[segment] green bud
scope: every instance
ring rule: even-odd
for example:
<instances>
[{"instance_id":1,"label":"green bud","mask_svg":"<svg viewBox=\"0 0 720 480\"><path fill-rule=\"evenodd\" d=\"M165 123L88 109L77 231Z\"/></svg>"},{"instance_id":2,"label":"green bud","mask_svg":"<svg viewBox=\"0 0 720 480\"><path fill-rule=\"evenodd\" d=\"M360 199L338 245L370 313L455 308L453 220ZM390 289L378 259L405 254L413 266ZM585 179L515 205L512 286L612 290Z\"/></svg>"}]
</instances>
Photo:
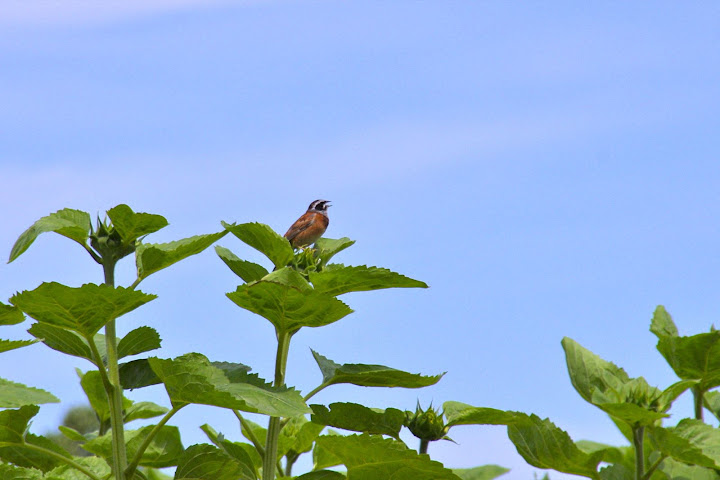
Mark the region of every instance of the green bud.
<instances>
[{"instance_id":1,"label":"green bud","mask_svg":"<svg viewBox=\"0 0 720 480\"><path fill-rule=\"evenodd\" d=\"M423 410L418 402L415 412L406 411L406 418L404 424L418 439L429 441L435 441L445 439L449 428L444 424L443 411L433 409L431 404L427 410Z\"/></svg>"},{"instance_id":2,"label":"green bud","mask_svg":"<svg viewBox=\"0 0 720 480\"><path fill-rule=\"evenodd\" d=\"M135 250L135 242L124 242L120 235L111 224L108 224L107 221L101 221L98 217L95 231L90 233L90 244L95 251L104 259L112 259L116 261L134 252Z\"/></svg>"}]
</instances>

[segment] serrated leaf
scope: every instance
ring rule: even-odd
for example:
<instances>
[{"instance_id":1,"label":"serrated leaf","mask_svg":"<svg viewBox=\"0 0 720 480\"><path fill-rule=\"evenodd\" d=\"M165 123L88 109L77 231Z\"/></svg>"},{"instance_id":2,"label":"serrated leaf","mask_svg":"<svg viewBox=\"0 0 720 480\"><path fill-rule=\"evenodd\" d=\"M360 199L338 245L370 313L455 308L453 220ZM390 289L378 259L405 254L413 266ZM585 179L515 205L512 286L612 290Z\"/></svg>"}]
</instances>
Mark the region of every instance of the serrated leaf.
<instances>
[{"instance_id":1,"label":"serrated leaf","mask_svg":"<svg viewBox=\"0 0 720 480\"><path fill-rule=\"evenodd\" d=\"M28 332L50 348L63 353L89 360L95 364L88 342L80 335L72 331L42 323L34 323L28 330Z\"/></svg>"},{"instance_id":2,"label":"serrated leaf","mask_svg":"<svg viewBox=\"0 0 720 480\"><path fill-rule=\"evenodd\" d=\"M716 391L710 391L712 392L707 392L703 395L703 399L704 407L710 411L714 416L720 420L720 392Z\"/></svg>"},{"instance_id":3,"label":"serrated leaf","mask_svg":"<svg viewBox=\"0 0 720 480\"><path fill-rule=\"evenodd\" d=\"M687 479L696 480L718 480L718 474L712 469L691 465L687 465L681 462L676 461L671 458L666 458L660 465L658 469L662 472L667 475L669 479L678 480L683 480ZM634 478L632 475L630 479Z\"/></svg>"},{"instance_id":4,"label":"serrated leaf","mask_svg":"<svg viewBox=\"0 0 720 480\"><path fill-rule=\"evenodd\" d=\"M232 233L243 242L262 253L273 262L274 266L280 268L288 265L293 258L293 250L288 240L280 235L267 225L259 223L229 224L222 222L223 227Z\"/></svg>"},{"instance_id":5,"label":"serrated leaf","mask_svg":"<svg viewBox=\"0 0 720 480\"><path fill-rule=\"evenodd\" d=\"M216 246L215 250L218 255L229 268L234 273L248 283L256 281L268 274L268 272L265 268L258 264L240 259L228 249L220 246Z\"/></svg>"},{"instance_id":6,"label":"serrated leaf","mask_svg":"<svg viewBox=\"0 0 720 480\"><path fill-rule=\"evenodd\" d=\"M138 402L134 403L129 407L125 409L124 422L128 423L134 420L154 418L163 415L168 412L168 409L152 402L143 401L145 402Z\"/></svg>"},{"instance_id":7,"label":"serrated leaf","mask_svg":"<svg viewBox=\"0 0 720 480\"><path fill-rule=\"evenodd\" d=\"M328 470L320 470L318 471L314 471L295 477L295 480L343 480L347 478L346 476L339 472Z\"/></svg>"},{"instance_id":8,"label":"serrated leaf","mask_svg":"<svg viewBox=\"0 0 720 480\"><path fill-rule=\"evenodd\" d=\"M322 266L326 265L333 256L345 249L353 245L355 241L345 237L338 239L331 239L322 237L316 241L314 247L316 257L320 258Z\"/></svg>"},{"instance_id":9,"label":"serrated leaf","mask_svg":"<svg viewBox=\"0 0 720 480\"><path fill-rule=\"evenodd\" d=\"M562 341L562 345L565 351L568 370L572 384L581 397L589 403L593 403L593 396L598 392L620 391L630 378L623 369L610 362L605 361L570 338L566 337Z\"/></svg>"},{"instance_id":10,"label":"serrated leaf","mask_svg":"<svg viewBox=\"0 0 720 480\"><path fill-rule=\"evenodd\" d=\"M650 331L658 337L670 336L674 337L679 335L678 330L672 318L666 310L664 306L659 305L654 312L651 324Z\"/></svg>"},{"instance_id":11,"label":"serrated leaf","mask_svg":"<svg viewBox=\"0 0 720 480\"><path fill-rule=\"evenodd\" d=\"M101 458L93 456L88 457L76 457L74 460L95 474L99 478L110 478L111 469L107 462ZM85 474L75 469L69 465L61 465L46 473L45 480L87 480L88 478ZM139 478L135 477L136 480Z\"/></svg>"},{"instance_id":12,"label":"serrated leaf","mask_svg":"<svg viewBox=\"0 0 720 480\"><path fill-rule=\"evenodd\" d=\"M322 444L316 441L315 446L312 451L314 470L319 470L340 465L342 464L341 459L335 455L329 450L324 448ZM326 436L339 436L338 432L332 429L327 429Z\"/></svg>"},{"instance_id":13,"label":"serrated leaf","mask_svg":"<svg viewBox=\"0 0 720 480\"><path fill-rule=\"evenodd\" d=\"M1 378L0 379L0 408L15 408L27 405L33 405L49 403L60 403L59 399L50 393L41 389L30 387Z\"/></svg>"},{"instance_id":14,"label":"serrated leaf","mask_svg":"<svg viewBox=\"0 0 720 480\"><path fill-rule=\"evenodd\" d=\"M463 480L492 480L505 474L511 470L509 469L495 465L487 465L465 469L453 469L452 472Z\"/></svg>"},{"instance_id":15,"label":"serrated leaf","mask_svg":"<svg viewBox=\"0 0 720 480\"><path fill-rule=\"evenodd\" d=\"M652 425L659 420L670 416L661 412L653 411L631 403L603 403L599 402L595 404L601 409L613 417L623 421L629 425L647 426Z\"/></svg>"},{"instance_id":16,"label":"serrated leaf","mask_svg":"<svg viewBox=\"0 0 720 480\"><path fill-rule=\"evenodd\" d=\"M283 387L273 387L255 375L237 372L230 379L225 371L211 365L207 358L199 354L188 354L172 359L148 358L152 369L163 382L170 397L174 404L191 403L204 404L281 417L287 417L310 412L297 391Z\"/></svg>"},{"instance_id":17,"label":"serrated leaf","mask_svg":"<svg viewBox=\"0 0 720 480\"><path fill-rule=\"evenodd\" d=\"M311 351L323 375L323 383L328 385L344 383L348 383L360 386L386 387L419 388L433 385L439 381L445 373L433 376L425 376L418 374L414 374L381 365L351 364L338 364L312 350Z\"/></svg>"},{"instance_id":18,"label":"serrated leaf","mask_svg":"<svg viewBox=\"0 0 720 480\"><path fill-rule=\"evenodd\" d=\"M94 335L105 325L112 320L131 311L157 297L156 296L121 287L113 287L105 285L86 284L77 288L70 287L54 282L42 284L34 290L21 292L11 297L11 302L37 321L77 332L86 337Z\"/></svg>"},{"instance_id":19,"label":"serrated leaf","mask_svg":"<svg viewBox=\"0 0 720 480\"><path fill-rule=\"evenodd\" d=\"M142 326L131 331L120 340L117 347L118 354L118 358L122 358L130 356L160 348L161 344L161 340L157 331L150 327L146 326Z\"/></svg>"},{"instance_id":20,"label":"serrated leaf","mask_svg":"<svg viewBox=\"0 0 720 480\"><path fill-rule=\"evenodd\" d=\"M91 406L95 412L101 424L110 420L110 412L108 402L107 394L103 386L100 371L92 370L84 373L78 372L80 376L80 384Z\"/></svg>"},{"instance_id":21,"label":"serrated leaf","mask_svg":"<svg viewBox=\"0 0 720 480\"><path fill-rule=\"evenodd\" d=\"M399 441L399 433L405 421L405 412L393 408L377 411L356 403L337 403L329 404L329 409L323 405L311 405L313 412L311 419L314 423L357 432L372 434L387 435Z\"/></svg>"},{"instance_id":22,"label":"serrated leaf","mask_svg":"<svg viewBox=\"0 0 720 480\"><path fill-rule=\"evenodd\" d=\"M82 245L85 245L91 229L91 223L89 214L78 210L65 208L38 220L24 232L20 236L15 243L11 251L8 263L12 262L23 253L24 253L40 234L47 232L55 232L73 240Z\"/></svg>"},{"instance_id":23,"label":"serrated leaf","mask_svg":"<svg viewBox=\"0 0 720 480\"><path fill-rule=\"evenodd\" d=\"M286 332L293 333L302 327L317 327L329 324L341 319L353 311L341 301L332 296L309 290L302 291L298 289L277 283L261 281L253 284L239 286L235 292L226 293L227 297L240 307L262 316L271 322L279 332Z\"/></svg>"},{"instance_id":24,"label":"serrated leaf","mask_svg":"<svg viewBox=\"0 0 720 480\"><path fill-rule=\"evenodd\" d=\"M0 325L13 325L21 323L25 320L25 317L21 310L14 306L10 305L6 305L0 302Z\"/></svg>"},{"instance_id":25,"label":"serrated leaf","mask_svg":"<svg viewBox=\"0 0 720 480\"><path fill-rule=\"evenodd\" d=\"M162 383L160 379L151 368L147 359L139 359L119 364L120 381L123 388L132 390Z\"/></svg>"},{"instance_id":26,"label":"serrated leaf","mask_svg":"<svg viewBox=\"0 0 720 480\"><path fill-rule=\"evenodd\" d=\"M316 291L335 296L351 292L365 291L390 288L429 288L426 283L410 278L383 268L362 266L351 266L333 265L318 272L310 272L309 278Z\"/></svg>"},{"instance_id":27,"label":"serrated leaf","mask_svg":"<svg viewBox=\"0 0 720 480\"><path fill-rule=\"evenodd\" d=\"M26 433L30 419L38 413L39 407L35 405L27 405L15 410L8 410L0 411L0 443L6 446L0 447L0 460L15 464L20 467L36 468L45 472L53 468L59 464L58 455L70 458L70 454L50 440L44 437ZM51 450L55 455L27 448L23 444L30 444Z\"/></svg>"},{"instance_id":28,"label":"serrated leaf","mask_svg":"<svg viewBox=\"0 0 720 480\"><path fill-rule=\"evenodd\" d=\"M0 353L5 352L24 347L34 344L38 342L38 340L12 340L0 339Z\"/></svg>"},{"instance_id":29,"label":"serrated leaf","mask_svg":"<svg viewBox=\"0 0 720 480\"><path fill-rule=\"evenodd\" d=\"M197 444L187 448L181 457L175 475L175 480L204 480L208 479L219 480L256 480L254 472L248 470L247 466L240 464L219 449L211 445L205 444Z\"/></svg>"},{"instance_id":30,"label":"serrated leaf","mask_svg":"<svg viewBox=\"0 0 720 480\"><path fill-rule=\"evenodd\" d=\"M655 427L650 431L654 445L662 453L681 462L709 468L718 468L716 461L705 453L696 442L704 442L703 437L711 436L711 443L706 447L717 456L719 443L717 434L713 434L708 430L713 427L703 424L707 429L700 426L700 421L684 419L676 428L669 428Z\"/></svg>"},{"instance_id":31,"label":"serrated leaf","mask_svg":"<svg viewBox=\"0 0 720 480\"><path fill-rule=\"evenodd\" d=\"M720 386L720 331L708 332L691 336L662 336L658 338L657 348L677 375L683 379L699 379L699 388L703 391Z\"/></svg>"},{"instance_id":32,"label":"serrated leaf","mask_svg":"<svg viewBox=\"0 0 720 480\"><path fill-rule=\"evenodd\" d=\"M140 465L158 468L168 467L176 465L184 449L181 442L178 427L165 425L161 427L141 456ZM137 430L124 430L125 440L128 457L133 458L149 434L156 426L149 425ZM109 461L112 457L112 432L84 443L83 448L104 458Z\"/></svg>"},{"instance_id":33,"label":"serrated leaf","mask_svg":"<svg viewBox=\"0 0 720 480\"><path fill-rule=\"evenodd\" d=\"M508 426L508 436L527 463L538 468L553 469L561 472L593 478L597 477L597 466L603 459L603 452L588 454L579 449L566 432L557 427L547 419L541 419L535 415L529 415L527 421L517 422Z\"/></svg>"},{"instance_id":34,"label":"serrated leaf","mask_svg":"<svg viewBox=\"0 0 720 480\"><path fill-rule=\"evenodd\" d=\"M290 287L293 287L301 291L306 292L312 291L312 287L304 277L294 269L290 267L285 267L277 269L263 277L262 280L266 282L271 282Z\"/></svg>"},{"instance_id":35,"label":"serrated leaf","mask_svg":"<svg viewBox=\"0 0 720 480\"><path fill-rule=\"evenodd\" d=\"M395 440L371 436L365 434L346 436L322 436L317 438L317 443L337 456L348 469L348 477L354 480L374 480L382 478L397 480L459 480L458 476L438 462L432 460L426 455L419 455L413 450L408 449L404 444Z\"/></svg>"},{"instance_id":36,"label":"serrated leaf","mask_svg":"<svg viewBox=\"0 0 720 480\"><path fill-rule=\"evenodd\" d=\"M24 468L6 464L0 464L0 477L4 480L45 480L42 471L31 468Z\"/></svg>"},{"instance_id":37,"label":"serrated leaf","mask_svg":"<svg viewBox=\"0 0 720 480\"><path fill-rule=\"evenodd\" d=\"M138 278L142 280L152 274L192 255L200 253L216 241L226 235L227 231L222 231L217 233L193 236L180 240L167 243L153 244L139 244L136 249L136 265Z\"/></svg>"},{"instance_id":38,"label":"serrated leaf","mask_svg":"<svg viewBox=\"0 0 720 480\"><path fill-rule=\"evenodd\" d=\"M160 215L144 213L135 213L128 205L120 204L107 211L107 215L116 231L120 236L125 244L132 244L138 239L144 236L157 231L168 225L167 220Z\"/></svg>"}]
</instances>

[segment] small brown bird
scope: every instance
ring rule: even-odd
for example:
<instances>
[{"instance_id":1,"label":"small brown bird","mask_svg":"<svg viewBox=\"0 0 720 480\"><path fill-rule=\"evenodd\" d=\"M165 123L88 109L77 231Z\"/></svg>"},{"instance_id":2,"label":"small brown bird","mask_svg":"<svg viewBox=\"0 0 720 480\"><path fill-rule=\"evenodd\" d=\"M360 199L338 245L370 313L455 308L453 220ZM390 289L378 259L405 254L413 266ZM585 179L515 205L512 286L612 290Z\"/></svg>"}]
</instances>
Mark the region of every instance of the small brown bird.
<instances>
[{"instance_id":1,"label":"small brown bird","mask_svg":"<svg viewBox=\"0 0 720 480\"><path fill-rule=\"evenodd\" d=\"M327 208L331 206L329 201L325 200L315 200L309 206L306 212L297 220L291 226L284 236L290 243L294 249L306 246L314 243L324 234L329 224L329 220Z\"/></svg>"}]
</instances>

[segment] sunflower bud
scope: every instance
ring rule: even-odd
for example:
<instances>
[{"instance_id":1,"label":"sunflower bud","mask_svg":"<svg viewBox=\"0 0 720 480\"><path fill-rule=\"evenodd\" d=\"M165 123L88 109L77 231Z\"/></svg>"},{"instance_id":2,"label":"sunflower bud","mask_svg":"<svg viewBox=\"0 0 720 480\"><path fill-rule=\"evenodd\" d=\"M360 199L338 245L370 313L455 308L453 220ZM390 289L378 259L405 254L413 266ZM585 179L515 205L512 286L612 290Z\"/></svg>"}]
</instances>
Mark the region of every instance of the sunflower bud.
<instances>
[{"instance_id":1,"label":"sunflower bud","mask_svg":"<svg viewBox=\"0 0 720 480\"><path fill-rule=\"evenodd\" d=\"M443 415L443 411L433 409L431 404L427 410L423 410L418 402L415 412L406 411L406 418L404 424L417 438L427 441L434 441L448 438L446 436L449 429L444 423Z\"/></svg>"},{"instance_id":2,"label":"sunflower bud","mask_svg":"<svg viewBox=\"0 0 720 480\"><path fill-rule=\"evenodd\" d=\"M126 256L135 251L135 242L124 242L120 235L113 226L105 221L101 221L98 217L96 230L90 233L90 243L93 249L104 259L113 259L116 261Z\"/></svg>"}]
</instances>

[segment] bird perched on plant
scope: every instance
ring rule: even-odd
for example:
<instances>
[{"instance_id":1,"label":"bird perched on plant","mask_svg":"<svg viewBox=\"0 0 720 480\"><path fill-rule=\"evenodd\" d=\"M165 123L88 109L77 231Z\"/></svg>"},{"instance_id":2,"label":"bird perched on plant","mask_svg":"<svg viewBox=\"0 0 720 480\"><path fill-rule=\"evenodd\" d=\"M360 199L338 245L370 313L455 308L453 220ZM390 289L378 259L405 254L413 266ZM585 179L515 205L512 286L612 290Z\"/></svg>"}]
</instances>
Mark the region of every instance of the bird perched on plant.
<instances>
[{"instance_id":1,"label":"bird perched on plant","mask_svg":"<svg viewBox=\"0 0 720 480\"><path fill-rule=\"evenodd\" d=\"M329 219L327 209L331 206L329 201L325 200L315 200L309 206L306 212L297 220L291 226L284 236L290 243L293 248L300 248L314 243L324 234L329 224Z\"/></svg>"}]
</instances>

